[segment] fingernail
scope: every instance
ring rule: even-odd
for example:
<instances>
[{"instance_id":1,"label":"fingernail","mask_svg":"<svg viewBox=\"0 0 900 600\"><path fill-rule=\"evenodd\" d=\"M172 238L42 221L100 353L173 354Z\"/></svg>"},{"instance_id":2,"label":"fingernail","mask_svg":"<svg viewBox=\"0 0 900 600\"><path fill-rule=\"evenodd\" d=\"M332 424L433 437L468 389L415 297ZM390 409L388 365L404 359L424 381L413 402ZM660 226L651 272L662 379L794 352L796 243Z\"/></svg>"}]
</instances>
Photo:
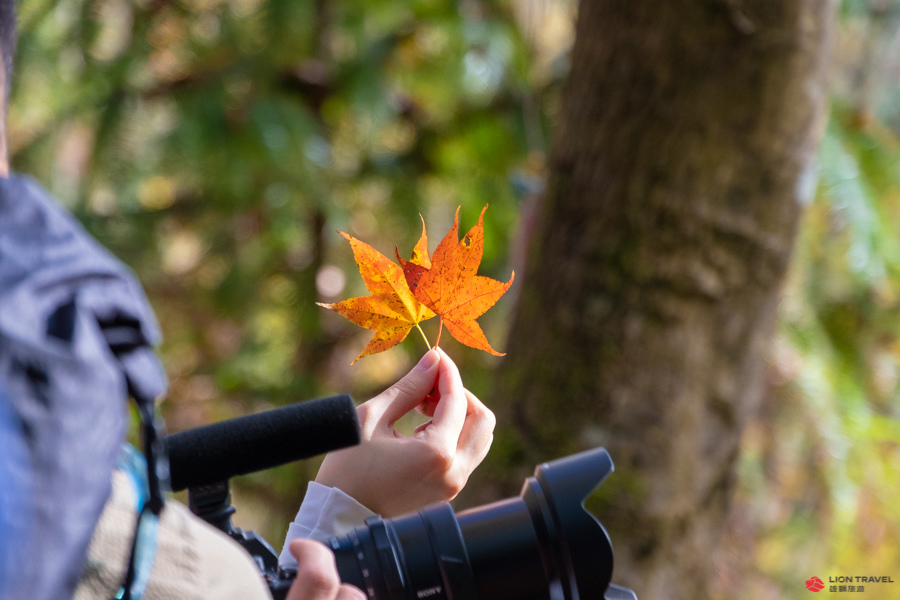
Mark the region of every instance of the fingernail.
<instances>
[{"instance_id":1,"label":"fingernail","mask_svg":"<svg viewBox=\"0 0 900 600\"><path fill-rule=\"evenodd\" d=\"M434 366L439 361L440 357L437 351L432 349L427 352L420 360L416 367L418 369L427 370Z\"/></svg>"}]
</instances>

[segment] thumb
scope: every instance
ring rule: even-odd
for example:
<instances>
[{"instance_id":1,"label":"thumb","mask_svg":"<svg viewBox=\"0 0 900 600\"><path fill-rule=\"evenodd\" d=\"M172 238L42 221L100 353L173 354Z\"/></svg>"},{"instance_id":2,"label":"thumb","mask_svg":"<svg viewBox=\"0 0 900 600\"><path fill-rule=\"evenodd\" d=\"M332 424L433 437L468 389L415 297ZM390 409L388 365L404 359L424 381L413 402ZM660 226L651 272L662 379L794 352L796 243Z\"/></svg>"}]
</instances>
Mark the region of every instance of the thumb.
<instances>
[{"instance_id":1,"label":"thumb","mask_svg":"<svg viewBox=\"0 0 900 600\"><path fill-rule=\"evenodd\" d=\"M428 351L408 374L375 399L378 405L377 409L382 413L382 422L386 421L386 425L391 425L422 402L425 396L431 392L434 387L438 373L438 366L441 358L439 353L433 349Z\"/></svg>"}]
</instances>

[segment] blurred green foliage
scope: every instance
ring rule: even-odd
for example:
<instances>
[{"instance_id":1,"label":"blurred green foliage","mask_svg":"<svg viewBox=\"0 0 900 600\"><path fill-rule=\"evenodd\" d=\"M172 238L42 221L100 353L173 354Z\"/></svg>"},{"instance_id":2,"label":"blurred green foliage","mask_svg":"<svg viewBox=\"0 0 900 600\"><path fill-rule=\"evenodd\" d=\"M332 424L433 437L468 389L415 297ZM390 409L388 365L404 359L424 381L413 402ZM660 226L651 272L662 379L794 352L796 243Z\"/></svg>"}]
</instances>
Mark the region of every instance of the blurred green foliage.
<instances>
[{"instance_id":1,"label":"blurred green foliage","mask_svg":"<svg viewBox=\"0 0 900 600\"><path fill-rule=\"evenodd\" d=\"M426 348L416 335L397 349L350 364L371 334L314 305L365 293L348 244L336 232L345 230L389 255L410 253L425 216L433 250L461 205L461 228L469 229L486 202L486 248L481 273L504 280L522 265L517 222L539 191L572 34L573 1L404 0L295 2L288 0L20 0L20 44L8 119L13 169L34 175L70 208L100 241L137 271L159 316L166 339L161 351L173 385L163 410L172 431L329 393L349 392L362 401L397 379ZM719 556L722 597L733 597L739 582L746 597L794 596L811 574L893 575L900 581L900 401L897 382L900 350L900 69L894 57L900 26L900 4L893 0L843 0L835 73L835 107L821 148L818 192L807 210L782 305L762 414L743 438L737 507L726 536L733 551ZM238 520L278 545L316 464L295 464L237 480ZM496 358L460 346L446 336L441 341L460 365L469 388L484 398ZM516 289L480 320L495 347L501 348Z\"/></svg>"},{"instance_id":2,"label":"blurred green foliage","mask_svg":"<svg viewBox=\"0 0 900 600\"><path fill-rule=\"evenodd\" d=\"M560 53L522 32L545 19L504 2L409 0L295 2L291 0L24 0L19 3L20 35L8 117L13 170L33 174L72 210L101 243L136 270L161 321L165 338L161 351L172 385L162 411L172 431L308 398L346 391L363 401L400 377L427 348L418 335L410 336L400 349L350 364L372 335L314 304L367 294L341 229L388 254L409 254L421 230L420 213L428 223L432 250L449 229L458 205L463 231L473 226L484 203L486 246L480 273L506 281L519 205L543 170L544 143L564 65L540 57ZM263 509L238 511L273 541L282 535L316 466L299 464L238 480L237 495L246 505L264 497ZM462 347L446 336L442 344L467 373L467 386L484 396L496 358ZM502 348L510 298L479 321L496 347ZM568 26L572 6L552 6L551 22ZM437 324L426 323L426 332L434 340Z\"/></svg>"},{"instance_id":3,"label":"blurred green foliage","mask_svg":"<svg viewBox=\"0 0 900 600\"><path fill-rule=\"evenodd\" d=\"M798 597L805 592L804 581L815 574L825 581L824 597L842 597L846 590L832 592L828 577L842 575L900 575L900 439L900 158L900 65L896 50L900 32L900 1L843 0L835 57L832 111L819 151L819 185L804 217L781 306L779 330L770 359L768 390L761 416L745 435L739 474L739 501L728 536L734 553L756 557L748 572L745 558L727 559L740 566L740 575L723 566L723 590L743 576L744 592L735 597L735 586L720 595L724 598ZM867 584L868 597L887 598L897 596L896 584Z\"/></svg>"}]
</instances>

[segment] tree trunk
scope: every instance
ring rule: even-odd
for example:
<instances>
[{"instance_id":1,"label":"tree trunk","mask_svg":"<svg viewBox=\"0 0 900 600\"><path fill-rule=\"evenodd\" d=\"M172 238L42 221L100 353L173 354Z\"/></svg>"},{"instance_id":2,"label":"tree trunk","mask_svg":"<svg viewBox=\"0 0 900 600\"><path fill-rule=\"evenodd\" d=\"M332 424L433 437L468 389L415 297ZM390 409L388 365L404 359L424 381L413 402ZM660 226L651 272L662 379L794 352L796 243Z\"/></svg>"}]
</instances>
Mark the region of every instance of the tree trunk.
<instances>
[{"instance_id":1,"label":"tree trunk","mask_svg":"<svg viewBox=\"0 0 900 600\"><path fill-rule=\"evenodd\" d=\"M589 503L612 535L616 559L615 582L633 587L641 598L698 600L707 597L733 484L740 436L760 397L767 349L803 203L813 192L815 148L827 113L827 53L835 8L830 0L581 0L569 79L562 100L547 191L541 202L510 337L491 403L500 422L490 458L470 487L494 495L515 493L534 464L600 445L610 450L617 471ZM468 496L468 502L482 502L486 496Z\"/></svg>"}]
</instances>

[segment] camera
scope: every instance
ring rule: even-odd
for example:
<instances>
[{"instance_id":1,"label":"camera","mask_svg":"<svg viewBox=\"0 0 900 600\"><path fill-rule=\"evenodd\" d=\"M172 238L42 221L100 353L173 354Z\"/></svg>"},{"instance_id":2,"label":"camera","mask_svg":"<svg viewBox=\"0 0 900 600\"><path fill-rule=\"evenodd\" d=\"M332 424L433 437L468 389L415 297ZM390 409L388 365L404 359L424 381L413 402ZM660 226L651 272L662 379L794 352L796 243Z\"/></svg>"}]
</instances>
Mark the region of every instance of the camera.
<instances>
[{"instance_id":1,"label":"camera","mask_svg":"<svg viewBox=\"0 0 900 600\"><path fill-rule=\"evenodd\" d=\"M366 524L331 542L341 580L361 588L371 600L445 600L468 599L493 600L575 600L580 599L637 600L632 591L610 584L613 567L613 550L608 536L601 523L583 508L584 499L614 470L608 451L600 448L539 465L533 476L526 479L520 495L455 514L448 502L430 506L416 513L387 520L371 517Z\"/></svg>"},{"instance_id":2,"label":"camera","mask_svg":"<svg viewBox=\"0 0 900 600\"><path fill-rule=\"evenodd\" d=\"M526 479L521 495L456 513L448 503L432 505L414 513L391 519L372 517L346 535L329 540L342 581L359 587L372 600L638 600L633 591L610 583L613 569L613 547L602 524L584 509L584 499L613 472L613 462L605 449L598 448L538 465L533 476ZM230 515L235 510L223 503L222 488L207 490L205 497L191 489L191 508L197 514L231 535L254 557L276 600L284 598L296 572L278 568L275 550L256 534L230 527Z\"/></svg>"}]
</instances>

